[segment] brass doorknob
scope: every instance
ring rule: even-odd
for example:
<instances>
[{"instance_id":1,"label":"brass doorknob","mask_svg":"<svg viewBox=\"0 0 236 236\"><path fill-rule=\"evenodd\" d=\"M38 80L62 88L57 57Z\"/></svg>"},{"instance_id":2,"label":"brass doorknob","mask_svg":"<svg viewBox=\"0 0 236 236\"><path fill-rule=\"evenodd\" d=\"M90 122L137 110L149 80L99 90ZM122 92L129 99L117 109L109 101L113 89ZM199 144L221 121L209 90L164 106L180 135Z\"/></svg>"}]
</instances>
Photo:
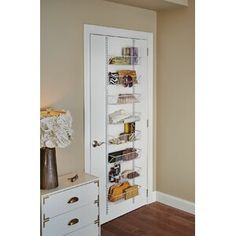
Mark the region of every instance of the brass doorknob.
<instances>
[{"instance_id":1,"label":"brass doorknob","mask_svg":"<svg viewBox=\"0 0 236 236\"><path fill-rule=\"evenodd\" d=\"M106 142L99 142L96 140L95 140L92 142L92 146L95 147L100 146Z\"/></svg>"}]
</instances>

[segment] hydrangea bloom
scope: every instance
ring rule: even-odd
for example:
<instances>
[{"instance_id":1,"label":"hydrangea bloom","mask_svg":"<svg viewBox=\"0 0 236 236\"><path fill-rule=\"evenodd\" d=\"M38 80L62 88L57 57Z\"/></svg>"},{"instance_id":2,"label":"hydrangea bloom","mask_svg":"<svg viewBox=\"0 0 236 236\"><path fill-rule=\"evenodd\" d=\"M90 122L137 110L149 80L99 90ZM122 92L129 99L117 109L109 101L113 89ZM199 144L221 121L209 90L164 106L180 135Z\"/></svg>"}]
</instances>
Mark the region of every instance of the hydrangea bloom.
<instances>
[{"instance_id":1,"label":"hydrangea bloom","mask_svg":"<svg viewBox=\"0 0 236 236\"><path fill-rule=\"evenodd\" d=\"M58 116L41 117L40 120L40 146L41 148L45 147L52 148L58 147L63 148L67 147L71 142L73 130L72 129L72 118L70 112L67 111L65 114L61 114Z\"/></svg>"}]
</instances>

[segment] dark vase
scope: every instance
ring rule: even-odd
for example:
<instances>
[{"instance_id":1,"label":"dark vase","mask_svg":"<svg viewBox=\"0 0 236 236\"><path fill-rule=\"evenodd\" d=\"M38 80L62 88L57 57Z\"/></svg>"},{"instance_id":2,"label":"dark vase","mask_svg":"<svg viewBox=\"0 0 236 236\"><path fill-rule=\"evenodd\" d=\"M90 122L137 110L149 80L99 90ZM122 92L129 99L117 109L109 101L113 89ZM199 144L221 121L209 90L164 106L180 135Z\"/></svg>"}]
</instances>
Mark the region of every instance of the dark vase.
<instances>
[{"instance_id":1,"label":"dark vase","mask_svg":"<svg viewBox=\"0 0 236 236\"><path fill-rule=\"evenodd\" d=\"M40 188L43 189L49 189L56 188L58 185L58 176L57 171L56 156L56 152L55 148L49 148L45 147L40 149Z\"/></svg>"}]
</instances>

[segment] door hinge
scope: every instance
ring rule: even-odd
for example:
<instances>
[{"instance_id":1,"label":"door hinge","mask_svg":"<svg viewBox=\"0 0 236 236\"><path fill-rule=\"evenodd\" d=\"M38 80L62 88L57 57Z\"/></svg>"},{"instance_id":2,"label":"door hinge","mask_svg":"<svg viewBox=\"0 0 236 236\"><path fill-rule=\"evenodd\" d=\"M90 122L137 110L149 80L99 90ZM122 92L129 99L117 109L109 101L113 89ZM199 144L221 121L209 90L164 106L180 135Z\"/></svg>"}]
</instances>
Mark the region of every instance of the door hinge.
<instances>
[{"instance_id":1,"label":"door hinge","mask_svg":"<svg viewBox=\"0 0 236 236\"><path fill-rule=\"evenodd\" d=\"M100 218L98 214L96 221L95 219L94 224L98 224L98 228L100 224Z\"/></svg>"},{"instance_id":2,"label":"door hinge","mask_svg":"<svg viewBox=\"0 0 236 236\"><path fill-rule=\"evenodd\" d=\"M149 120L147 120L147 129L149 126Z\"/></svg>"},{"instance_id":3,"label":"door hinge","mask_svg":"<svg viewBox=\"0 0 236 236\"><path fill-rule=\"evenodd\" d=\"M95 205L96 203L99 208L99 194L97 197L97 201L96 199L94 202Z\"/></svg>"},{"instance_id":4,"label":"door hinge","mask_svg":"<svg viewBox=\"0 0 236 236\"><path fill-rule=\"evenodd\" d=\"M45 214L43 214L43 228L45 228L45 223L49 221L49 217L45 217Z\"/></svg>"},{"instance_id":5,"label":"door hinge","mask_svg":"<svg viewBox=\"0 0 236 236\"><path fill-rule=\"evenodd\" d=\"M148 197L148 189L146 189L146 197Z\"/></svg>"},{"instance_id":6,"label":"door hinge","mask_svg":"<svg viewBox=\"0 0 236 236\"><path fill-rule=\"evenodd\" d=\"M149 48L147 48L147 56L149 56Z\"/></svg>"}]
</instances>

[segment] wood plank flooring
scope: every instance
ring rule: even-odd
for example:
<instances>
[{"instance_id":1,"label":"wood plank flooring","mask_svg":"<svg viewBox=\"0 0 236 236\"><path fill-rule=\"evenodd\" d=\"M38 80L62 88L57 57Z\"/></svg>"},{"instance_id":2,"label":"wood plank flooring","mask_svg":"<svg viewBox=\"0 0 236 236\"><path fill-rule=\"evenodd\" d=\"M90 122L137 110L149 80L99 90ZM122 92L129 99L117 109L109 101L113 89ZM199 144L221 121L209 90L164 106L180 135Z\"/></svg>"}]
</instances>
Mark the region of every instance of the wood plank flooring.
<instances>
[{"instance_id":1,"label":"wood plank flooring","mask_svg":"<svg viewBox=\"0 0 236 236\"><path fill-rule=\"evenodd\" d=\"M195 236L195 216L191 214L168 206L160 203L155 202L151 204L147 205L129 213L114 220L102 225L102 236Z\"/></svg>"}]
</instances>

